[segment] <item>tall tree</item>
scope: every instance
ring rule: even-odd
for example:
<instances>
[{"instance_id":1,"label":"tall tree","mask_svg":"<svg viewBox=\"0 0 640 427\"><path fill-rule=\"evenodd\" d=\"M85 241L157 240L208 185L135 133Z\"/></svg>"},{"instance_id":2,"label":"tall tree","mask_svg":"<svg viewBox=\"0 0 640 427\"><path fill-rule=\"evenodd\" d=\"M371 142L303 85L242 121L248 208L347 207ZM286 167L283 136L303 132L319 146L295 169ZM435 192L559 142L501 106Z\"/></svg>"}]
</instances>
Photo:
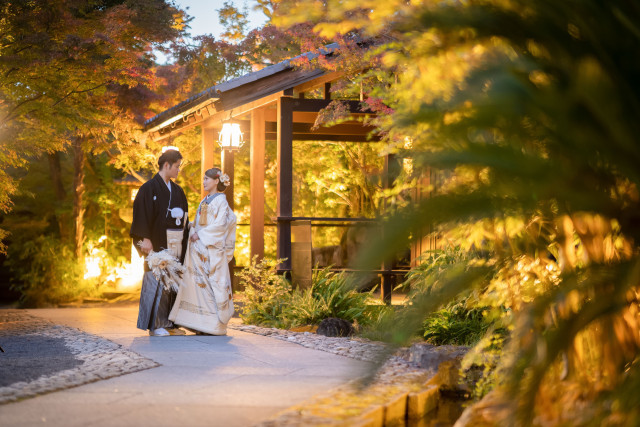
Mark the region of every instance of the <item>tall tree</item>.
<instances>
[{"instance_id":1,"label":"tall tree","mask_svg":"<svg viewBox=\"0 0 640 427\"><path fill-rule=\"evenodd\" d=\"M137 88L152 89L157 82L154 71L152 49L177 40L184 28L185 15L165 0L119 1L58 0L48 2L14 1L0 1L0 144L3 148L0 163L5 185L0 187L0 209L6 212L9 207L8 200L16 184L5 172L8 167L25 165L29 158L45 152L52 153L64 149L78 139L88 140L93 150L106 149L107 143L113 139L112 130L115 125L131 129L122 133L134 134L136 125L130 106L122 103L122 92L141 91ZM54 185L58 186L55 160L51 163Z\"/></svg>"}]
</instances>

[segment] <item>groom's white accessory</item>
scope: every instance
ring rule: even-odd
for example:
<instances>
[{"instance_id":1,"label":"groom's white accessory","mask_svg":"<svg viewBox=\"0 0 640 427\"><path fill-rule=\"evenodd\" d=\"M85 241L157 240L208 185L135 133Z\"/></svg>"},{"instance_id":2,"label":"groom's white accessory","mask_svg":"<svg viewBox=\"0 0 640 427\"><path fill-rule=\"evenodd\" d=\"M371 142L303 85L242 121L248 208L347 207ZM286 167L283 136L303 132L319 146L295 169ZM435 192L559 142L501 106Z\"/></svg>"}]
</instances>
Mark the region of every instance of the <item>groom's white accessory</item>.
<instances>
[{"instance_id":1,"label":"groom's white accessory","mask_svg":"<svg viewBox=\"0 0 640 427\"><path fill-rule=\"evenodd\" d=\"M181 224L182 218L183 218L185 214L183 209L179 207L174 207L176 208L169 209L172 218L176 219L175 223L178 226L182 225Z\"/></svg>"}]
</instances>

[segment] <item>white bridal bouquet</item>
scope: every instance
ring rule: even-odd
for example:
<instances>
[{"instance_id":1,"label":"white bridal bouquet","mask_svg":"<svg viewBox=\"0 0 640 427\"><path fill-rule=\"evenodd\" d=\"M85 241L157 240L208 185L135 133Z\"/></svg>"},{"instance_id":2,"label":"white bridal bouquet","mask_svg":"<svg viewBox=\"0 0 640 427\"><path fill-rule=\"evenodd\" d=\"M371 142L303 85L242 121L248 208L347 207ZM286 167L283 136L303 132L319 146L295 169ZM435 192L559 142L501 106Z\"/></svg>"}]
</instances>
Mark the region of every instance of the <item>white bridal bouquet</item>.
<instances>
[{"instance_id":1,"label":"white bridal bouquet","mask_svg":"<svg viewBox=\"0 0 640 427\"><path fill-rule=\"evenodd\" d=\"M157 252L150 252L146 259L148 265L158 282L163 284L165 290L169 290L171 289L177 292L179 288L185 268L173 254L168 250L167 249Z\"/></svg>"}]
</instances>

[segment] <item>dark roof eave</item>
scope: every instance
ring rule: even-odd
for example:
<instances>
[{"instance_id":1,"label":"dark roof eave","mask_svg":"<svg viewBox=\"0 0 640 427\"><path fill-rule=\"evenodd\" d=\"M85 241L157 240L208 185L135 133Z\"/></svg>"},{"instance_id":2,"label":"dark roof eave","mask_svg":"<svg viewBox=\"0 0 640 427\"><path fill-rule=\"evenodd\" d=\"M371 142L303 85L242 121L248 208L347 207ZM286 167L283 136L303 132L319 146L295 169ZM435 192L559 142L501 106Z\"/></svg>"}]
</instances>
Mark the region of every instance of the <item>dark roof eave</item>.
<instances>
[{"instance_id":1,"label":"dark roof eave","mask_svg":"<svg viewBox=\"0 0 640 427\"><path fill-rule=\"evenodd\" d=\"M223 93L241 86L292 68L291 61L304 56L310 60L314 59L320 55L327 55L334 52L338 47L338 43L332 43L319 50L319 54L308 52L298 56L264 68L260 70L243 75L207 89L172 107L145 121L143 129L147 131L157 130L162 124L173 119L178 119L181 114L197 106L208 104L207 101L213 102L219 99Z\"/></svg>"}]
</instances>

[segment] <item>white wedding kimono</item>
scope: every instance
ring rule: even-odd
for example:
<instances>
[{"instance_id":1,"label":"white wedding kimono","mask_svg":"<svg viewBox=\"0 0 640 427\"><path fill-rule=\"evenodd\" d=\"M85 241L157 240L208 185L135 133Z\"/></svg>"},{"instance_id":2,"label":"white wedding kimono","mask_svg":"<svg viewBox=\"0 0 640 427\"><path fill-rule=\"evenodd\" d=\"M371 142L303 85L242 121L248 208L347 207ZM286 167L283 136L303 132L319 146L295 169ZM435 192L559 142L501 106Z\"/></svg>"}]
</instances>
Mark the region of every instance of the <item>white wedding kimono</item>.
<instances>
[{"instance_id":1,"label":"white wedding kimono","mask_svg":"<svg viewBox=\"0 0 640 427\"><path fill-rule=\"evenodd\" d=\"M200 203L193 226L190 231L190 236L197 232L199 239L194 242L189 240L184 263L186 270L173 307L168 318L178 325L201 332L216 335L225 335L228 323L234 312L230 275L228 265L232 258L235 247L236 223L236 216L229 206L223 193L219 193L207 197Z\"/></svg>"}]
</instances>

